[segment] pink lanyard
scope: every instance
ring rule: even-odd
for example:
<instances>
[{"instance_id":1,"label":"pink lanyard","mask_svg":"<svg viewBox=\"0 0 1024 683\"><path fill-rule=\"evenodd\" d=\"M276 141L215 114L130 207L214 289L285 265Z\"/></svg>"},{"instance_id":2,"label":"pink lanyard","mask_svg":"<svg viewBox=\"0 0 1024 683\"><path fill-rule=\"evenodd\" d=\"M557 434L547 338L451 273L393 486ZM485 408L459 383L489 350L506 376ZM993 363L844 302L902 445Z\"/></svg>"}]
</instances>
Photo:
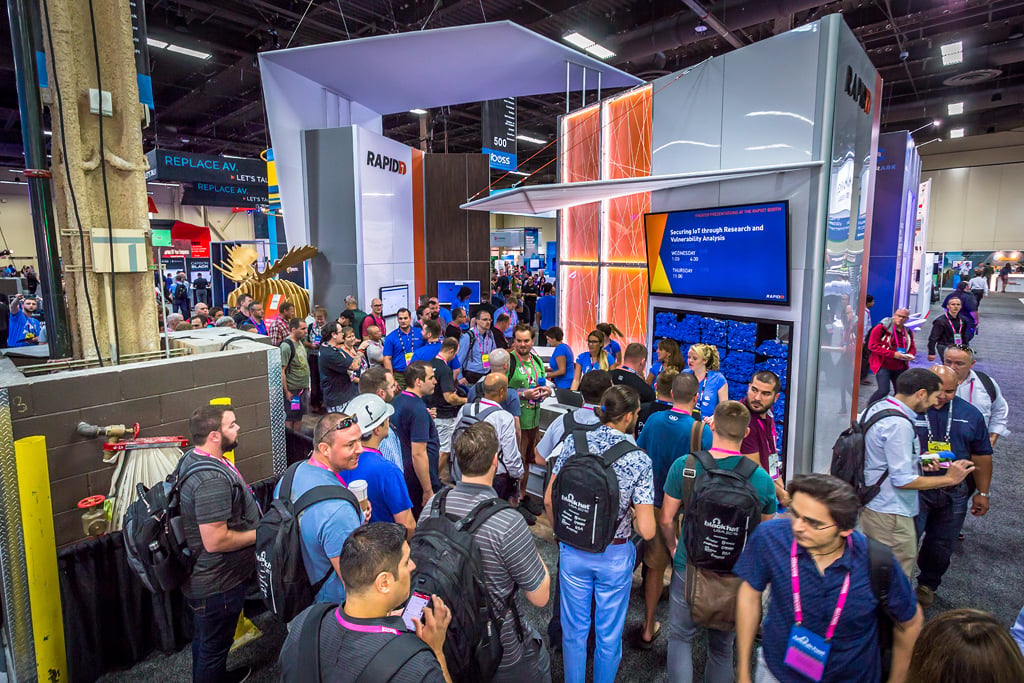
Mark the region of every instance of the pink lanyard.
<instances>
[{"instance_id":1,"label":"pink lanyard","mask_svg":"<svg viewBox=\"0 0 1024 683\"><path fill-rule=\"evenodd\" d=\"M336 618L340 626L348 630L365 633L401 635L401 631L390 627L375 625L363 625L355 624L344 619L341 615L340 607L335 610Z\"/></svg>"},{"instance_id":2,"label":"pink lanyard","mask_svg":"<svg viewBox=\"0 0 1024 683\"><path fill-rule=\"evenodd\" d=\"M795 621L797 626L802 625L802 608L800 596L797 553L797 544L795 539L792 543L791 556L791 567L792 589ZM847 572L842 585L836 607L825 635L826 641L830 641L834 634L849 592L850 580L850 573ZM848 548L850 544L849 538L847 544Z\"/></svg>"},{"instance_id":3,"label":"pink lanyard","mask_svg":"<svg viewBox=\"0 0 1024 683\"><path fill-rule=\"evenodd\" d=\"M484 343L485 339L491 338L493 345L493 339L487 335L478 335L478 349L481 356L488 354L491 349L489 348L485 349Z\"/></svg>"},{"instance_id":4,"label":"pink lanyard","mask_svg":"<svg viewBox=\"0 0 1024 683\"><path fill-rule=\"evenodd\" d=\"M335 473L329 468L318 461L315 458L311 457L306 461L311 465L323 469L334 475L338 480L341 484L347 488L347 484L342 477L340 473Z\"/></svg>"},{"instance_id":5,"label":"pink lanyard","mask_svg":"<svg viewBox=\"0 0 1024 683\"><path fill-rule=\"evenodd\" d=\"M518 361L518 365L522 367L524 375L526 375L528 383L531 388L537 385L538 372L533 359L532 355L528 356L527 362L522 360L518 353L515 353L516 357Z\"/></svg>"},{"instance_id":6,"label":"pink lanyard","mask_svg":"<svg viewBox=\"0 0 1024 683\"><path fill-rule=\"evenodd\" d=\"M962 333L963 328L964 324L963 320L960 320L960 325L959 329L953 329L952 320L949 318L948 313L945 316L950 327L953 332L958 335Z\"/></svg>"},{"instance_id":7,"label":"pink lanyard","mask_svg":"<svg viewBox=\"0 0 1024 683\"><path fill-rule=\"evenodd\" d=\"M404 395L414 398L420 398L420 397L413 393L407 390L403 390L401 393Z\"/></svg>"},{"instance_id":8,"label":"pink lanyard","mask_svg":"<svg viewBox=\"0 0 1024 683\"><path fill-rule=\"evenodd\" d=\"M742 453L739 451L728 450L719 448L711 448L710 451L715 452L721 453L733 456L738 456Z\"/></svg>"}]
</instances>

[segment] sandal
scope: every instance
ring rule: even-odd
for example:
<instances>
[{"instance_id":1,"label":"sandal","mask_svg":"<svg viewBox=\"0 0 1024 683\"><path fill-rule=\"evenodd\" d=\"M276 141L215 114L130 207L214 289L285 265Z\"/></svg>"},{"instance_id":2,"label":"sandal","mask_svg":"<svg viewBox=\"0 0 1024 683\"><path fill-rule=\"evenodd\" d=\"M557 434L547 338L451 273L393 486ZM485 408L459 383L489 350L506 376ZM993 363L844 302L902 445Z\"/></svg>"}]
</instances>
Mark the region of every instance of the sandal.
<instances>
[{"instance_id":1,"label":"sandal","mask_svg":"<svg viewBox=\"0 0 1024 683\"><path fill-rule=\"evenodd\" d=\"M638 638L638 647L642 650L650 650L653 646L654 642L658 639L662 630L660 622L655 622L653 635L650 640L645 640L642 635L642 626Z\"/></svg>"}]
</instances>

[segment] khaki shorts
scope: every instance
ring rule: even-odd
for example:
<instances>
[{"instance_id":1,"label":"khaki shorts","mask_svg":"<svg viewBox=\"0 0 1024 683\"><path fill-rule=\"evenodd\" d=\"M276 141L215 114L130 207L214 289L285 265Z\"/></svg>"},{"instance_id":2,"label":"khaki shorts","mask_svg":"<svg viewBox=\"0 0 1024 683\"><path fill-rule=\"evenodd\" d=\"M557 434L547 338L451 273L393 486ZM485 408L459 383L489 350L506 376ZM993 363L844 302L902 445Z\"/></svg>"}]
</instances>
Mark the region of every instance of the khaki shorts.
<instances>
[{"instance_id":1,"label":"khaki shorts","mask_svg":"<svg viewBox=\"0 0 1024 683\"><path fill-rule=\"evenodd\" d=\"M654 538L643 543L643 564L654 571L663 570L671 565L672 560L667 546L661 534L659 529ZM681 517L677 515L674 525L674 533L678 539L680 533ZM660 516L660 508L655 507L654 512L656 519Z\"/></svg>"},{"instance_id":2,"label":"khaki shorts","mask_svg":"<svg viewBox=\"0 0 1024 683\"><path fill-rule=\"evenodd\" d=\"M453 417L451 418L435 418L434 421L439 437L439 451L445 453L452 453L452 438L457 418Z\"/></svg>"},{"instance_id":3,"label":"khaki shorts","mask_svg":"<svg viewBox=\"0 0 1024 683\"><path fill-rule=\"evenodd\" d=\"M864 507L860 514L860 524L865 535L891 548L898 562L909 579L913 579L918 547L915 523L915 518L888 513L881 513Z\"/></svg>"}]
</instances>

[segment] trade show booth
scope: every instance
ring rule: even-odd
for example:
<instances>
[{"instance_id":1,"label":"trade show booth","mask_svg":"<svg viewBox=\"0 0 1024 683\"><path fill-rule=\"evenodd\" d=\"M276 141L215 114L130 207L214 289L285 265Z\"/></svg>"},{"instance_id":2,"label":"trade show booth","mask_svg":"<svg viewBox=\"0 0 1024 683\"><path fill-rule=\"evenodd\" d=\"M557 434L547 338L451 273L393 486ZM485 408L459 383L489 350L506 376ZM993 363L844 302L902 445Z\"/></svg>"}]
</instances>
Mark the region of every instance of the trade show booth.
<instances>
[{"instance_id":1,"label":"trade show booth","mask_svg":"<svg viewBox=\"0 0 1024 683\"><path fill-rule=\"evenodd\" d=\"M646 341L650 349L662 338L673 337L685 348L698 341L718 346L731 397L741 398L753 371L770 368L780 376L784 389L774 413L783 476L828 469L832 443L856 409L865 281L862 277L871 232L875 163L880 116L881 78L839 14L712 59L564 116L560 123L560 185L525 187L463 205L474 210L536 212L559 209L559 304L568 342L577 349L597 321L611 320L630 341Z\"/></svg>"}]
</instances>

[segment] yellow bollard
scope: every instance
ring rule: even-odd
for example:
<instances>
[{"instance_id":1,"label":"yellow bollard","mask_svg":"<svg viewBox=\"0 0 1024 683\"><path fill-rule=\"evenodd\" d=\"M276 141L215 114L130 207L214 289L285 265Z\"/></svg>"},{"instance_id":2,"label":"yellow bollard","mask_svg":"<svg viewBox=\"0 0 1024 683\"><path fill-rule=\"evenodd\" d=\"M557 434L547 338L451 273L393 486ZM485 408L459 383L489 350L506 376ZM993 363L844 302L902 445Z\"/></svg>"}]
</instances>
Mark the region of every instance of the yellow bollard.
<instances>
[{"instance_id":1,"label":"yellow bollard","mask_svg":"<svg viewBox=\"0 0 1024 683\"><path fill-rule=\"evenodd\" d=\"M67 681L67 667L52 507L45 438L40 435L15 440L16 468L23 530L30 605L38 681Z\"/></svg>"},{"instance_id":2,"label":"yellow bollard","mask_svg":"<svg viewBox=\"0 0 1024 683\"><path fill-rule=\"evenodd\" d=\"M231 405L232 403L231 399L226 397L210 399L210 405ZM234 451L230 451L223 454L225 458L233 463L235 460Z\"/></svg>"}]
</instances>

